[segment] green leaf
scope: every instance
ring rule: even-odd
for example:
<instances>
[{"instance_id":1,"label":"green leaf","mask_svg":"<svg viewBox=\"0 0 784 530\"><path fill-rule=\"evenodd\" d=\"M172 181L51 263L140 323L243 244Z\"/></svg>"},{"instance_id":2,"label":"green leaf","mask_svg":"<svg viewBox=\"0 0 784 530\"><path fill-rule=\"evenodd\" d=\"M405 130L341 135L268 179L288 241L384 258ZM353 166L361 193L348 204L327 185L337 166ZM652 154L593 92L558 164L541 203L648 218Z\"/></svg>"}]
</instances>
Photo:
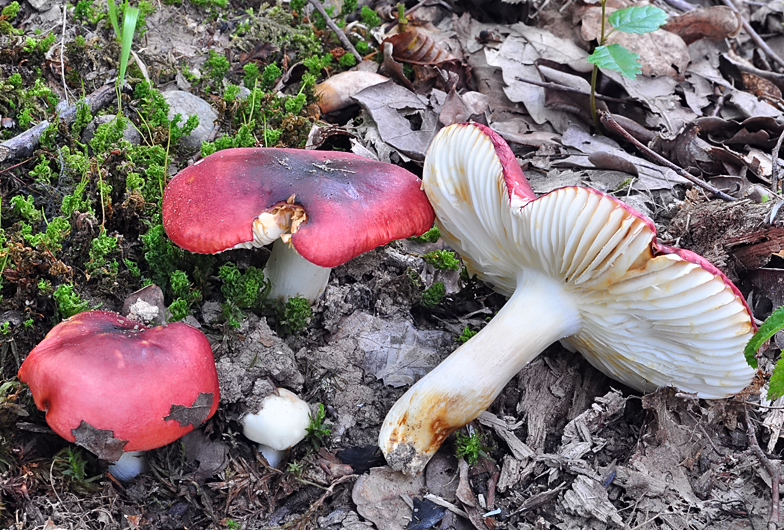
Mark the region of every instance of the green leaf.
<instances>
[{"instance_id":1,"label":"green leaf","mask_svg":"<svg viewBox=\"0 0 784 530\"><path fill-rule=\"evenodd\" d=\"M635 78L641 71L639 60L639 55L618 44L611 44L607 46L600 46L596 47L593 53L587 57L588 62L596 65L600 68L610 69L618 72L631 79Z\"/></svg>"},{"instance_id":2,"label":"green leaf","mask_svg":"<svg viewBox=\"0 0 784 530\"><path fill-rule=\"evenodd\" d=\"M116 5L114 0L107 0L107 5L109 17L113 28L117 37L120 38L120 29L118 23L118 17Z\"/></svg>"},{"instance_id":3,"label":"green leaf","mask_svg":"<svg viewBox=\"0 0 784 530\"><path fill-rule=\"evenodd\" d=\"M752 337L747 344L744 350L744 354L749 365L753 368L757 368L757 361L755 355L757 351L763 343L772 337L775 333L784 328L784 306L776 309L763 323L758 330Z\"/></svg>"},{"instance_id":4,"label":"green leaf","mask_svg":"<svg viewBox=\"0 0 784 530\"><path fill-rule=\"evenodd\" d=\"M660 8L653 6L633 6L626 8L617 10L608 16L608 20L615 30L627 33L643 34L655 31L667 21L667 13Z\"/></svg>"},{"instance_id":5,"label":"green leaf","mask_svg":"<svg viewBox=\"0 0 784 530\"><path fill-rule=\"evenodd\" d=\"M122 42L120 65L120 69L118 77L118 87L122 88L127 67L129 60L132 43L136 25L140 12L139 8L133 7L126 7L123 19Z\"/></svg>"},{"instance_id":6,"label":"green leaf","mask_svg":"<svg viewBox=\"0 0 784 530\"><path fill-rule=\"evenodd\" d=\"M769 384L767 399L771 401L783 396L784 394L784 357L781 357L776 364L772 373Z\"/></svg>"}]
</instances>

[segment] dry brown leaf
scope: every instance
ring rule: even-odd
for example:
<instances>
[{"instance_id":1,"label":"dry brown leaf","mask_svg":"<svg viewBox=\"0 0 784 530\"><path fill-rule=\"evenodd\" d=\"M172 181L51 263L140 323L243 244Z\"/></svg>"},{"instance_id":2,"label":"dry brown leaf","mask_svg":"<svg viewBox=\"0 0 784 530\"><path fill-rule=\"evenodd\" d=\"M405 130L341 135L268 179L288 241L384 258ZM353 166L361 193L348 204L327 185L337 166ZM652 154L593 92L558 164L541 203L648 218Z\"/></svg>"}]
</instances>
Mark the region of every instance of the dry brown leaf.
<instances>
[{"instance_id":1,"label":"dry brown leaf","mask_svg":"<svg viewBox=\"0 0 784 530\"><path fill-rule=\"evenodd\" d=\"M666 24L662 26L662 29L678 35L683 39L686 44L690 44L695 41L704 38L711 40L721 40L725 38L737 36L742 28L741 15L731 8L724 6L714 6L705 8L701 8L670 18Z\"/></svg>"},{"instance_id":2,"label":"dry brown leaf","mask_svg":"<svg viewBox=\"0 0 784 530\"><path fill-rule=\"evenodd\" d=\"M385 72L393 79L397 81L409 90L414 91L414 85L404 74L402 64L395 60L393 50L393 44L390 42L383 42L383 64Z\"/></svg>"},{"instance_id":3,"label":"dry brown leaf","mask_svg":"<svg viewBox=\"0 0 784 530\"><path fill-rule=\"evenodd\" d=\"M772 82L747 72L742 72L741 74L745 90L759 97L768 96L775 98L782 98L782 91Z\"/></svg>"}]
</instances>

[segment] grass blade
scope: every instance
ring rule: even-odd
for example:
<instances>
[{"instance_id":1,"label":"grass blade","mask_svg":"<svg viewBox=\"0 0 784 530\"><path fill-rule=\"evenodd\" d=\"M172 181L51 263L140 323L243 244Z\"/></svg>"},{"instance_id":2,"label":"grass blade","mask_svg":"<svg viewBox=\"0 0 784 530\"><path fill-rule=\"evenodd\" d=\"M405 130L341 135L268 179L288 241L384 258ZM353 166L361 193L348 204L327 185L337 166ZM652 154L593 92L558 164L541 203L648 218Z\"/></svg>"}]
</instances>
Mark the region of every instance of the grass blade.
<instances>
[{"instance_id":1,"label":"grass blade","mask_svg":"<svg viewBox=\"0 0 784 530\"><path fill-rule=\"evenodd\" d=\"M123 18L122 45L120 63L120 69L118 77L118 85L121 89L123 85L129 59L134 34L136 25L140 11L138 7L126 7Z\"/></svg>"},{"instance_id":2,"label":"grass blade","mask_svg":"<svg viewBox=\"0 0 784 530\"><path fill-rule=\"evenodd\" d=\"M107 4L109 17L111 23L117 37L120 38L120 31L118 22L118 18L117 9L114 0L107 0Z\"/></svg>"}]
</instances>

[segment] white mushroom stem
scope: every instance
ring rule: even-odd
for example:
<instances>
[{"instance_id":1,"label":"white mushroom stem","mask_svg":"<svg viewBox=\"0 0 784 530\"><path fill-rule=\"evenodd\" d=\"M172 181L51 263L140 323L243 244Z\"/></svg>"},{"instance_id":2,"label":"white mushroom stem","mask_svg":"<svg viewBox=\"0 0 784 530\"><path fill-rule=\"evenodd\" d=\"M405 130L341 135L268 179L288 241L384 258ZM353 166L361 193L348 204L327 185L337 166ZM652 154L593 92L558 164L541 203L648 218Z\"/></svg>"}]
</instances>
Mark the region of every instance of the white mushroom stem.
<instances>
[{"instance_id":1,"label":"white mushroom stem","mask_svg":"<svg viewBox=\"0 0 784 530\"><path fill-rule=\"evenodd\" d=\"M258 452L262 454L271 468L280 469L281 465L285 459L288 453L288 450L278 450L264 444L258 444Z\"/></svg>"},{"instance_id":2,"label":"white mushroom stem","mask_svg":"<svg viewBox=\"0 0 784 530\"><path fill-rule=\"evenodd\" d=\"M288 243L282 239L278 239L273 242L272 251L264 270L265 278L269 280L271 285L271 291L267 297L285 302L288 298L299 297L304 297L312 304L324 291L329 279L331 269L315 265L304 258Z\"/></svg>"},{"instance_id":3,"label":"white mushroom stem","mask_svg":"<svg viewBox=\"0 0 784 530\"><path fill-rule=\"evenodd\" d=\"M149 466L146 455L146 451L129 451L123 453L120 459L110 464L108 470L114 478L122 482L127 482L149 469Z\"/></svg>"},{"instance_id":4,"label":"white mushroom stem","mask_svg":"<svg viewBox=\"0 0 784 530\"><path fill-rule=\"evenodd\" d=\"M413 474L421 472L429 460L449 434L479 416L494 400L511 378L552 343L578 332L582 324L582 318L571 297L563 288L562 284L541 273L527 271L519 273L517 289L509 300L488 325L409 389L394 405L387 415L379 435L379 443L391 468Z\"/></svg>"}]
</instances>

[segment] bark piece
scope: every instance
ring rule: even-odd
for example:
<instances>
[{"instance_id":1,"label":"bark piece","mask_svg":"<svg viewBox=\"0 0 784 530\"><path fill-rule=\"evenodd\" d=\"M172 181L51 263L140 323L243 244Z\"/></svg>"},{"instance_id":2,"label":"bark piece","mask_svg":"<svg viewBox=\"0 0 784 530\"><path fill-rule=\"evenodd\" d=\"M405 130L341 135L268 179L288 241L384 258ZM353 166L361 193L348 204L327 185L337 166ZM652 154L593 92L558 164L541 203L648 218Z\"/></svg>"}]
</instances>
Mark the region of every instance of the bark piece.
<instances>
[{"instance_id":1,"label":"bark piece","mask_svg":"<svg viewBox=\"0 0 784 530\"><path fill-rule=\"evenodd\" d=\"M44 120L26 131L0 144L0 162L28 156L34 152L38 145L41 136L53 121L51 120ZM116 93L114 85L105 85L82 100L90 106L91 113L95 113L100 109L115 99ZM77 110L77 104L66 105L62 102L58 106L57 115L53 120L58 120L62 123L69 125L75 121Z\"/></svg>"}]
</instances>

